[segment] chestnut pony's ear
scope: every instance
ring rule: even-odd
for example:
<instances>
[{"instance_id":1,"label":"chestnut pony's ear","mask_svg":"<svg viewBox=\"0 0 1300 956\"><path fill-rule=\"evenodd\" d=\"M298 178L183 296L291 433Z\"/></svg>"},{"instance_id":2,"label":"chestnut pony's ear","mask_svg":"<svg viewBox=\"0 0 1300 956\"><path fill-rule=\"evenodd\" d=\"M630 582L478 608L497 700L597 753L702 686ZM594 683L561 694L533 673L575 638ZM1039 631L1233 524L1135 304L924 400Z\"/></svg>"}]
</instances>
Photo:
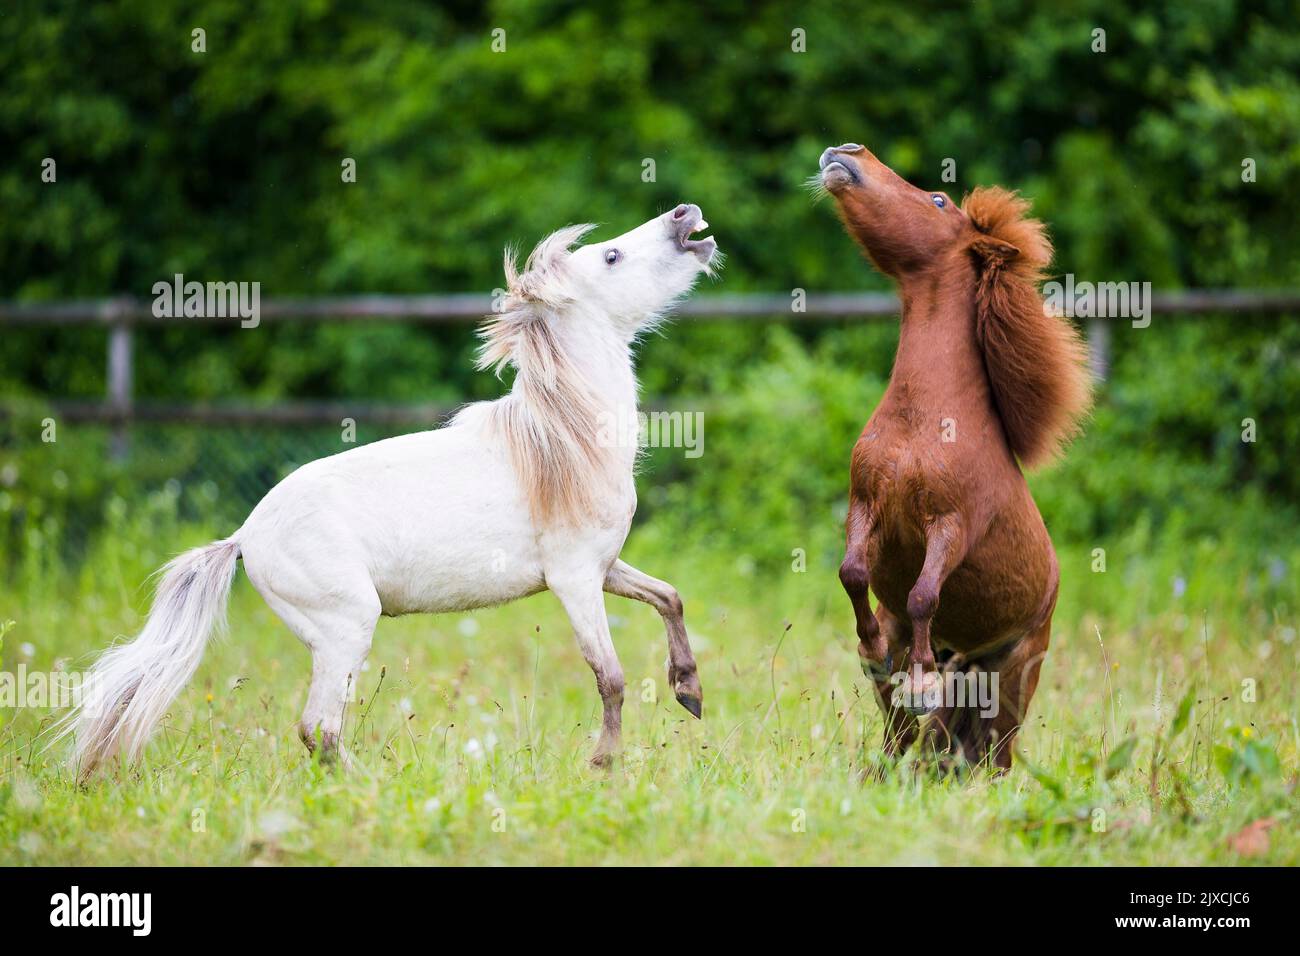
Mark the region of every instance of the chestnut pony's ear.
<instances>
[{"instance_id":1,"label":"chestnut pony's ear","mask_svg":"<svg viewBox=\"0 0 1300 956\"><path fill-rule=\"evenodd\" d=\"M1020 256L1020 248L1004 240L988 235L980 234L972 241L969 248L973 255L982 263L988 265L1001 265L1011 262Z\"/></svg>"},{"instance_id":2,"label":"chestnut pony's ear","mask_svg":"<svg viewBox=\"0 0 1300 956\"><path fill-rule=\"evenodd\" d=\"M1042 223L1029 217L1030 203L1016 193L997 187L974 188L964 199L962 206L976 232L968 248L982 266L1010 270L1031 281L1037 280L1052 258L1052 247Z\"/></svg>"}]
</instances>

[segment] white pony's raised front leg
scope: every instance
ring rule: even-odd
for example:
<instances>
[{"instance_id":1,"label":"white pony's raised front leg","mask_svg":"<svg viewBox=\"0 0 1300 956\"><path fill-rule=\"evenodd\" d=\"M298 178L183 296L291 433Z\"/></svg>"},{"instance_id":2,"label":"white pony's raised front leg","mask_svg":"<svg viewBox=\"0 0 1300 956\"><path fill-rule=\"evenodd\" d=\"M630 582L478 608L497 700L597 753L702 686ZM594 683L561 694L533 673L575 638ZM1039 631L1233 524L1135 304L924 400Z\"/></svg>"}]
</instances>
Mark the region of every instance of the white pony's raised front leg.
<instances>
[{"instance_id":1,"label":"white pony's raised front leg","mask_svg":"<svg viewBox=\"0 0 1300 956\"><path fill-rule=\"evenodd\" d=\"M672 585L644 573L622 560L617 560L606 576L603 588L610 593L649 604L660 613L666 628L669 651L668 681L677 701L695 717L700 718L702 714L702 691L698 677L696 663L689 644L683 616L683 603L677 591Z\"/></svg>"},{"instance_id":2,"label":"white pony's raised front leg","mask_svg":"<svg viewBox=\"0 0 1300 956\"><path fill-rule=\"evenodd\" d=\"M380 612L380 600L372 587L368 593L358 593L350 600L339 602L336 594L330 595L331 607L305 606L289 602L275 594L264 594L268 604L310 651L312 656L312 680L298 733L309 751L314 752L319 743L322 763L337 760L346 769L352 768L351 758L340 741L347 702L354 697L362 668L370 650L373 634Z\"/></svg>"},{"instance_id":3,"label":"white pony's raised front leg","mask_svg":"<svg viewBox=\"0 0 1300 956\"><path fill-rule=\"evenodd\" d=\"M599 577L582 580L547 581L548 586L561 602L569 617L581 651L594 673L603 705L602 731L590 763L598 767L608 767L621 748L621 711L624 694L624 674L613 644L604 605L603 591Z\"/></svg>"}]
</instances>

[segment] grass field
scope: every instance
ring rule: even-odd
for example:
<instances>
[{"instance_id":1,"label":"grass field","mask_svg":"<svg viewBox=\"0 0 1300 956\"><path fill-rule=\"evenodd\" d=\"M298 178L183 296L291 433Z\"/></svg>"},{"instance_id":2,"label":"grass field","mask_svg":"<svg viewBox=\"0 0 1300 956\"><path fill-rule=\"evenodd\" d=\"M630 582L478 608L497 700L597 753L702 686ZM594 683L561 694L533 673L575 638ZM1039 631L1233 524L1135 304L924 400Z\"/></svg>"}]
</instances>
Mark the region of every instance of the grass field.
<instances>
[{"instance_id":1,"label":"grass field","mask_svg":"<svg viewBox=\"0 0 1300 956\"><path fill-rule=\"evenodd\" d=\"M666 643L657 614L642 604L606 599L628 684L622 762L608 775L586 766L599 722L599 699L558 604L549 594L479 614L383 620L346 731L359 767L348 776L314 764L296 737L296 723L308 682L308 655L239 575L230 607L231 635L215 643L137 772L115 769L83 790L74 785L57 749L41 754L33 738L50 711L0 710L0 864L1179 864L1300 862L1294 784L1299 764L1295 571L1300 555L1240 552L1214 540L1179 549L1135 540L1111 546L1106 573L1094 572L1091 548L1062 548L1063 587L1050 653L1013 774L999 782L976 776L943 777L909 762L879 781L859 782L859 772L878 754L881 720L857 667L848 609L831 565L819 558L803 573L706 562L710 555L648 553L638 531L624 556L679 586L703 680L706 718L697 723L664 692ZM115 635L134 633L147 606L146 569L206 535L193 529L176 539L94 553L76 577L28 567L0 595L4 671L77 667Z\"/></svg>"}]
</instances>

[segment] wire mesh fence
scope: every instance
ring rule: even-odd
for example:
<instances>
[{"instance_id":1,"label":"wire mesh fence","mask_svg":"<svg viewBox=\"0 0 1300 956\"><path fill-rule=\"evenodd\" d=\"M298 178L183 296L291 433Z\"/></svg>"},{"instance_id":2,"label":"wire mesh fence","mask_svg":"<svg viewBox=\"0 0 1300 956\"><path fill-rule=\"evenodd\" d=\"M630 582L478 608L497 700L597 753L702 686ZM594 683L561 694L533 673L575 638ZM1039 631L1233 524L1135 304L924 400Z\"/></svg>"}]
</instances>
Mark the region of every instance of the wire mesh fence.
<instances>
[{"instance_id":1,"label":"wire mesh fence","mask_svg":"<svg viewBox=\"0 0 1300 956\"><path fill-rule=\"evenodd\" d=\"M12 412L0 419L0 538L10 559L32 549L69 561L79 560L96 534L125 515L129 507L164 513L168 521L203 524L219 535L234 531L273 485L306 462L409 430L409 426L360 422L353 426L234 423L224 424L134 423L126 453L116 447L119 436L112 424L41 419L38 405L30 416Z\"/></svg>"}]
</instances>

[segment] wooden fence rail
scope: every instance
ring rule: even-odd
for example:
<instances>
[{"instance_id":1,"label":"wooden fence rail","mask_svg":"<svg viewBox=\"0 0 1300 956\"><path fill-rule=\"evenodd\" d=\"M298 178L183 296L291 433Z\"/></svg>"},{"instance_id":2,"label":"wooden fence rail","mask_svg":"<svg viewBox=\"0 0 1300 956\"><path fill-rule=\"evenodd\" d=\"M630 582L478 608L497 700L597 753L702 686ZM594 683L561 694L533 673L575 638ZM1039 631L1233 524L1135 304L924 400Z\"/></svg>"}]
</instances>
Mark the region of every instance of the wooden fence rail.
<instances>
[{"instance_id":1,"label":"wooden fence rail","mask_svg":"<svg viewBox=\"0 0 1300 956\"><path fill-rule=\"evenodd\" d=\"M491 310L492 298L485 293L435 295L370 295L264 300L259 307L262 320L354 321L397 320L419 323L460 323L477 321ZM802 311L795 311L792 294L759 293L698 296L684 302L677 311L678 315L723 320L795 321L860 317L878 318L898 315L899 302L891 292L807 294ZM235 323L235 318L178 318L154 316L151 300L129 297L44 303L19 303L0 301L0 326L66 324L138 324ZM1191 290L1152 293L1151 302L1153 314L1184 314L1300 311L1300 290Z\"/></svg>"},{"instance_id":2,"label":"wooden fence rail","mask_svg":"<svg viewBox=\"0 0 1300 956\"><path fill-rule=\"evenodd\" d=\"M116 297L104 299L40 303L0 302L0 333L8 338L16 327L82 324L101 325L107 329L107 392L104 402L51 401L52 409L70 420L108 423L118 431L118 447L125 447L126 428L134 421L185 422L208 425L239 424L293 425L336 424L345 416L374 423L401 425L431 422L446 414L448 406L379 404L364 402L293 402L269 406L142 403L133 399L134 331L135 325L203 323L239 324L239 318L179 318L155 316L151 299ZM445 295L371 295L267 300L260 302L259 321L393 321L428 324L475 322L491 311L492 297L486 294L453 294ZM900 303L892 293L855 293L809 294L797 299L793 294L765 293L698 296L683 303L677 314L701 320L806 322L851 319L881 320L898 315ZM1300 314L1300 290L1183 290L1151 294L1152 315L1199 315L1210 313ZM1101 379L1108 373L1111 324L1125 319L1090 319L1087 324L1093 371ZM0 402L0 413L12 413L16 404Z\"/></svg>"}]
</instances>

